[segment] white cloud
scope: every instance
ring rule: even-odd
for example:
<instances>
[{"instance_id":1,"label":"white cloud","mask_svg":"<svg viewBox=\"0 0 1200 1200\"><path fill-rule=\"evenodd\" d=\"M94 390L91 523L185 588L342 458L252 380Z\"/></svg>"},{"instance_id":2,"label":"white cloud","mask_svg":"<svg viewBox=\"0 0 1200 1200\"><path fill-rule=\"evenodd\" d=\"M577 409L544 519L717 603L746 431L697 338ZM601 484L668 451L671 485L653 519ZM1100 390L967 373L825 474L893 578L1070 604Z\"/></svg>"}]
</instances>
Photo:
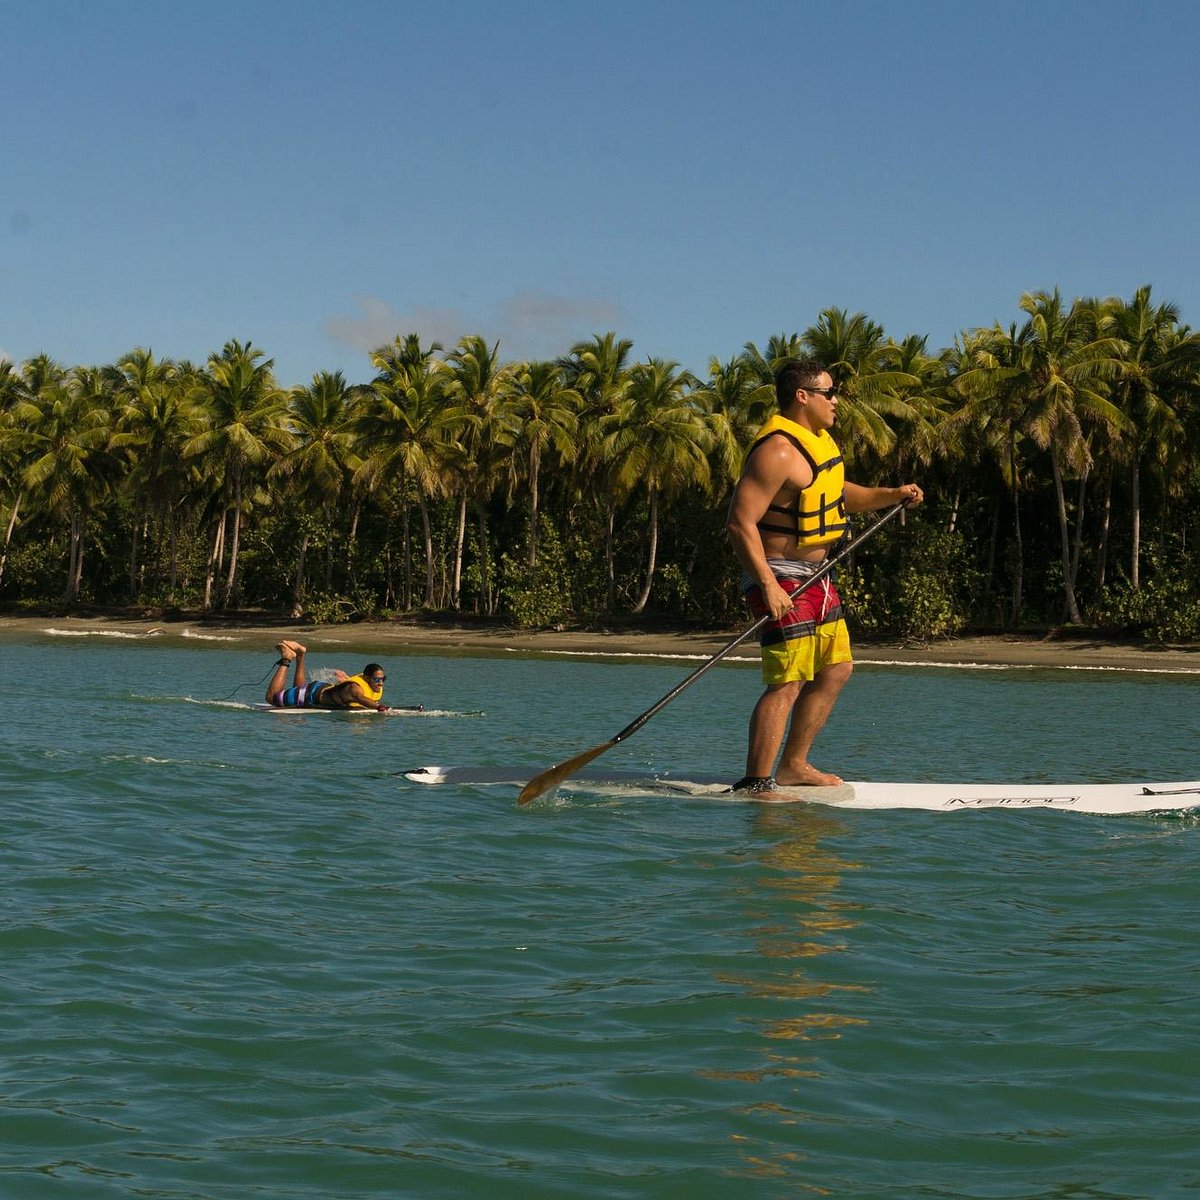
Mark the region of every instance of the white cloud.
<instances>
[{"instance_id":1,"label":"white cloud","mask_svg":"<svg viewBox=\"0 0 1200 1200\"><path fill-rule=\"evenodd\" d=\"M358 298L358 316L337 315L326 319L325 330L334 341L366 353L415 332L425 345L436 340L449 350L463 335L478 334L490 342L499 341L502 360L557 357L568 352L570 346L595 334L619 329L622 317L618 306L607 300L590 297L564 297L543 289L526 289L502 298L490 315L451 309L414 308L400 313L388 301L371 295Z\"/></svg>"},{"instance_id":2,"label":"white cloud","mask_svg":"<svg viewBox=\"0 0 1200 1200\"><path fill-rule=\"evenodd\" d=\"M358 299L359 316L338 315L328 318L325 323L326 331L334 341L368 354L379 347L390 345L396 337L417 333L424 345L435 341L449 347L469 329L470 321L466 315L453 310L413 309L406 313L397 312L388 302L377 297L365 296Z\"/></svg>"},{"instance_id":3,"label":"white cloud","mask_svg":"<svg viewBox=\"0 0 1200 1200\"><path fill-rule=\"evenodd\" d=\"M621 315L616 304L597 298L570 298L557 295L543 289L530 289L515 293L504 299L498 307L497 324L503 347L512 342L513 357L555 357L565 354L575 342L586 339L594 333L602 333L618 328Z\"/></svg>"}]
</instances>

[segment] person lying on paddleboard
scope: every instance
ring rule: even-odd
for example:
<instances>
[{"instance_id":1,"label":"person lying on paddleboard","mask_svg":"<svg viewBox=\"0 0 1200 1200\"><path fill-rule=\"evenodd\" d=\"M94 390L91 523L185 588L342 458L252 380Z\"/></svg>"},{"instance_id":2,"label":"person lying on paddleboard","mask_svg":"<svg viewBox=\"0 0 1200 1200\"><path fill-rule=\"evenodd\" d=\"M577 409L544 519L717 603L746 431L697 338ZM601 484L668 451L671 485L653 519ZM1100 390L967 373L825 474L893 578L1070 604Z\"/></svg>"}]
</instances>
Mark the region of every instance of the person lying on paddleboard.
<instances>
[{"instance_id":1,"label":"person lying on paddleboard","mask_svg":"<svg viewBox=\"0 0 1200 1200\"><path fill-rule=\"evenodd\" d=\"M273 707L283 708L375 709L381 712L387 712L389 707L381 702L386 675L382 666L376 663L368 663L359 675L351 676L340 670L335 671L336 680L308 682L305 663L306 647L298 642L285 640L275 645L280 656L266 691L266 702ZM286 686L288 665L294 665L293 685Z\"/></svg>"}]
</instances>

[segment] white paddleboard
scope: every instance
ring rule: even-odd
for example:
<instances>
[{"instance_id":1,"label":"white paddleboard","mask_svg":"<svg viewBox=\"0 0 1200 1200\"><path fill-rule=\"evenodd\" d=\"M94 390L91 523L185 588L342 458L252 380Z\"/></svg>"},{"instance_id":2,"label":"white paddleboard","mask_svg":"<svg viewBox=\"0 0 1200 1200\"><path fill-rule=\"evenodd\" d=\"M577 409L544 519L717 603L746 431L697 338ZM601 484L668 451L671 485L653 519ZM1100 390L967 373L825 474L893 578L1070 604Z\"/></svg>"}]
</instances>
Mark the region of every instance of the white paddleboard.
<instances>
[{"instance_id":1,"label":"white paddleboard","mask_svg":"<svg viewBox=\"0 0 1200 1200\"><path fill-rule=\"evenodd\" d=\"M288 715L335 714L349 716L390 716L413 717L472 717L485 715L482 710L468 711L458 711L403 707L388 708L382 712L372 708L338 709L315 707L279 707L260 702L249 706L255 711Z\"/></svg>"},{"instance_id":2,"label":"white paddleboard","mask_svg":"<svg viewBox=\"0 0 1200 1200\"><path fill-rule=\"evenodd\" d=\"M778 789L789 799L852 809L914 809L948 811L989 808L1029 809L1046 808L1104 815L1115 815L1200 809L1200 782L1033 784L970 784L879 782L850 782L831 788L802 787ZM707 775L680 778L669 772L606 771L586 768L559 785L566 790L652 795L670 794L722 800L753 801L753 796L729 793L730 779ZM539 772L525 768L425 766L402 773L409 781L428 785L455 784L508 786L519 789Z\"/></svg>"}]
</instances>

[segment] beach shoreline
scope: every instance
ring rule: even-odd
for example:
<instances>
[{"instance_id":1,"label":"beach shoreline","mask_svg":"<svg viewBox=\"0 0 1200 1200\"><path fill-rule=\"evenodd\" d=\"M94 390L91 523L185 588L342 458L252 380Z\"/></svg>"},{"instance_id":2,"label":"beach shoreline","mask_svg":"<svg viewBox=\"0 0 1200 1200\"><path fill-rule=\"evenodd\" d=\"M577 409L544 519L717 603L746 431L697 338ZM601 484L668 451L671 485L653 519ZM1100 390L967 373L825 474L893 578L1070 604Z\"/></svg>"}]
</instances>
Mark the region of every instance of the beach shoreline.
<instances>
[{"instance_id":1,"label":"beach shoreline","mask_svg":"<svg viewBox=\"0 0 1200 1200\"><path fill-rule=\"evenodd\" d=\"M383 656L409 653L475 655L518 653L532 655L703 659L717 654L739 631L603 630L522 630L491 626L400 621L368 621L324 626L254 617L170 620L140 616L58 616L40 615L0 615L0 637L57 636L108 636L121 638L241 643L267 653L281 637L302 641L314 651L331 653L350 648L368 655ZM854 658L863 665L876 664L1051 668L1200 673L1200 643L1160 647L1075 636L1020 637L1012 634L953 638L922 644L857 641ZM757 648L753 637L734 651L738 657L757 658Z\"/></svg>"}]
</instances>

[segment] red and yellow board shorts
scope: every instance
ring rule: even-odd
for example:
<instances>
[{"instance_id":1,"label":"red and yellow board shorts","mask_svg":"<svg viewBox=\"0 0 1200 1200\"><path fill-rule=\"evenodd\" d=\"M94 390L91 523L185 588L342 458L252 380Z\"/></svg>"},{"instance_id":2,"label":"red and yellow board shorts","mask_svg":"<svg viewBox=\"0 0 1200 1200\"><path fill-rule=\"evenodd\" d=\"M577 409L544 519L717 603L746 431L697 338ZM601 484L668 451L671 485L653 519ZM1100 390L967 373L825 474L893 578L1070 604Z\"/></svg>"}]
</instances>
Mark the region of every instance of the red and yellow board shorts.
<instances>
[{"instance_id":1,"label":"red and yellow board shorts","mask_svg":"<svg viewBox=\"0 0 1200 1200\"><path fill-rule=\"evenodd\" d=\"M768 684L812 680L823 667L852 660L850 641L840 598L834 586L826 579L810 585L805 579L778 579L781 587L792 597L793 607L781 620L768 622L760 633L763 681ZM754 615L761 618L766 612L760 587L755 583L746 592L747 601Z\"/></svg>"}]
</instances>

